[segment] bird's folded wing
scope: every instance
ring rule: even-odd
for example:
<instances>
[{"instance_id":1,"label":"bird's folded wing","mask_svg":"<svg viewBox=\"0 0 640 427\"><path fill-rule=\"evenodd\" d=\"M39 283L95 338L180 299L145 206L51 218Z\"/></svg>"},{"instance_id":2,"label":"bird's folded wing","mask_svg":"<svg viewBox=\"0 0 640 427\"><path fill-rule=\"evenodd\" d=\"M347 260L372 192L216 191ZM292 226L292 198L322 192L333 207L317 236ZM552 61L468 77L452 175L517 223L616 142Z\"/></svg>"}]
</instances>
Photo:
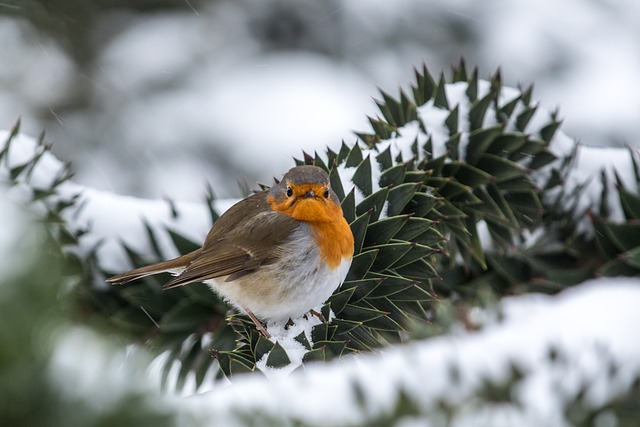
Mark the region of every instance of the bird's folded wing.
<instances>
[{"instance_id":1,"label":"bird's folded wing","mask_svg":"<svg viewBox=\"0 0 640 427\"><path fill-rule=\"evenodd\" d=\"M228 276L243 271L247 272L254 271L262 264L264 257L255 257L241 248L234 248L230 252L228 246L225 253L210 253L205 256L201 256L197 258L179 275L164 285L165 290L175 287L195 282L200 282L211 279Z\"/></svg>"},{"instance_id":2,"label":"bird's folded wing","mask_svg":"<svg viewBox=\"0 0 640 427\"><path fill-rule=\"evenodd\" d=\"M232 281L255 271L262 266L273 263L279 258L283 244L289 240L293 232L301 223L285 215L273 212L268 212L253 216L243 224L232 231L228 231L226 236L209 236L205 245L200 253L186 268L182 273L167 283L163 288L168 289L195 282L200 282L216 278L227 277L226 281Z\"/></svg>"}]
</instances>

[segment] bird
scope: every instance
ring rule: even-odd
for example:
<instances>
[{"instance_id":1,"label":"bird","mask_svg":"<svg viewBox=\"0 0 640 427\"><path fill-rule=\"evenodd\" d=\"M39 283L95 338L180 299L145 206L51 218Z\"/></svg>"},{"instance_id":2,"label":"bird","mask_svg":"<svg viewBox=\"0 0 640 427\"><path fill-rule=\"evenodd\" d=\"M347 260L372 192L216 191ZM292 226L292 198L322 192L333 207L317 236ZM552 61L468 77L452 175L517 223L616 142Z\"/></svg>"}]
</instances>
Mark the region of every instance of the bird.
<instances>
[{"instance_id":1,"label":"bird","mask_svg":"<svg viewBox=\"0 0 640 427\"><path fill-rule=\"evenodd\" d=\"M354 255L354 237L342 210L339 198L332 189L327 171L317 166L303 165L293 167L272 187L255 193L233 205L215 221L201 248L173 259L133 270L108 278L107 283L120 284L167 271L175 276L162 287L166 290L193 283L203 282L238 311L247 315L265 337L271 338L264 324L283 323L310 313L322 317L312 309L325 302L346 278Z\"/></svg>"}]
</instances>

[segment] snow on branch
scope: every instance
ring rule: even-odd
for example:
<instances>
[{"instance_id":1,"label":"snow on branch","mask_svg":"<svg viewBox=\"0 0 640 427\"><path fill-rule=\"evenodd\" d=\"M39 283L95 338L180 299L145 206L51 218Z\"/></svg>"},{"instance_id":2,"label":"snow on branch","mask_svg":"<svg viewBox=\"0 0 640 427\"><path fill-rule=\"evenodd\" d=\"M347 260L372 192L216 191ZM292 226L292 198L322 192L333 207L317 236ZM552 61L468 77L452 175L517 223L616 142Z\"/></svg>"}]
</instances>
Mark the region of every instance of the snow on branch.
<instances>
[{"instance_id":1,"label":"snow on branch","mask_svg":"<svg viewBox=\"0 0 640 427\"><path fill-rule=\"evenodd\" d=\"M358 425L375 425L398 414L434 425L442 425L448 418L453 426L491 425L548 426L568 425L567 410L570 405L581 404L586 412L599 410L626 393L640 378L640 347L636 338L640 315L640 279L597 279L564 292L556 297L530 295L505 299L500 306L504 320L487 326L481 332L470 332L388 349L376 354L344 359L327 365L307 366L304 371L270 381L265 378L253 376L237 378L232 386L182 400L180 404L184 424L239 425L243 420L260 418L267 425L351 426Z\"/></svg>"},{"instance_id":2,"label":"snow on branch","mask_svg":"<svg viewBox=\"0 0 640 427\"><path fill-rule=\"evenodd\" d=\"M100 266L107 271L119 271L127 267L128 259L123 250L123 244L144 256L152 253L148 234L145 225L151 229L157 238L162 252L168 257L178 255L165 230L170 229L201 243L211 225L211 220L205 203L172 202L165 200L148 200L120 195L85 187L70 180L68 166L56 158L44 143L17 132L0 131L0 150L3 154L0 164L0 179L12 184L8 191L9 197L29 206L44 215L43 203L50 208L59 203L68 204L69 208L62 211L64 219L72 230L86 232L81 236L78 249L85 255L96 248ZM224 211L233 201L214 201L214 210Z\"/></svg>"}]
</instances>

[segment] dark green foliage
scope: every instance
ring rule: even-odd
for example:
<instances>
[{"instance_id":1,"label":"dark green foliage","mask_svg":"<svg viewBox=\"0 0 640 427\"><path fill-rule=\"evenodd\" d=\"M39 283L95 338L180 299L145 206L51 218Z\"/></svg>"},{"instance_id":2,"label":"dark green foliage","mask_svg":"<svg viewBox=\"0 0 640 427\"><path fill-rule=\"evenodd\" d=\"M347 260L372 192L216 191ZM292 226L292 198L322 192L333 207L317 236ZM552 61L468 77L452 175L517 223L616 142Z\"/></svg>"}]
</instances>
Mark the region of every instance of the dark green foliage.
<instances>
[{"instance_id":1,"label":"dark green foliage","mask_svg":"<svg viewBox=\"0 0 640 427\"><path fill-rule=\"evenodd\" d=\"M598 275L609 276L640 276L640 194L627 188L630 184L640 189L640 171L637 151L629 149L629 153L634 170L635 182L626 185L622 181L617 175L615 186L618 192L617 199L624 215L623 223L609 219L605 201L599 210L599 214L594 212L591 213L595 242L598 252L605 262L597 271ZM607 179L604 173L601 177L603 188L607 189ZM608 194L603 192L603 199L607 198Z\"/></svg>"},{"instance_id":2,"label":"dark green foliage","mask_svg":"<svg viewBox=\"0 0 640 427\"><path fill-rule=\"evenodd\" d=\"M453 70L452 82L467 82L466 94L468 104L464 109L449 104L442 78L436 84L426 68L416 74L416 82L413 87L414 100L424 144L414 143L412 158L395 158L402 163L402 174L426 173L421 188L404 211L432 221L441 235L447 239L439 256L434 258L432 265L444 280L433 282L433 287L445 296L454 290L473 295L480 284L488 285L501 293L522 292L528 289L553 292L589 276L592 271L583 269L570 270L578 261L575 253L556 239L551 242L543 239L532 247L515 250L527 237L527 233L549 224L549 215L542 201L546 192L559 189L571 159L557 159L548 147L560 123L554 113L535 135L526 129L537 107L531 104L531 88L510 99L503 96L499 71L492 77L488 87L479 84L476 70L468 73L463 62ZM432 156L434 144L428 124L420 117L420 112L434 107L450 111L444 123L449 139L444 142L447 151L437 156ZM384 154L388 149L384 136L375 133L358 135L368 146ZM409 121L388 123L380 119L374 128L392 129L400 137ZM553 179L545 183L537 182L532 175L544 169ZM400 109L400 103L387 95L384 100L395 105L389 110ZM399 171L389 168L383 174L399 175ZM485 247L493 247L491 255L485 252ZM422 200L422 206L417 206L415 200ZM428 199L433 205L425 209Z\"/></svg>"}]
</instances>

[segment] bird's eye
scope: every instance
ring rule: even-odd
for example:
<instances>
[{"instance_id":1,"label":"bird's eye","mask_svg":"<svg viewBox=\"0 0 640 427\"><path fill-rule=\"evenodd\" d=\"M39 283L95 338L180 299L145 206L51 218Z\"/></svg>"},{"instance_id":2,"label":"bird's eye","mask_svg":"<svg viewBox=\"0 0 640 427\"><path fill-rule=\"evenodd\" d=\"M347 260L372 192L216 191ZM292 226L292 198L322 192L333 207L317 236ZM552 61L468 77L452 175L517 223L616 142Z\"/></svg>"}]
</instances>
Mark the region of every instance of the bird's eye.
<instances>
[{"instance_id":1,"label":"bird's eye","mask_svg":"<svg viewBox=\"0 0 640 427\"><path fill-rule=\"evenodd\" d=\"M291 197L293 195L293 191L291 187L287 185L286 192L287 197Z\"/></svg>"},{"instance_id":2,"label":"bird's eye","mask_svg":"<svg viewBox=\"0 0 640 427\"><path fill-rule=\"evenodd\" d=\"M326 198L329 198L330 194L329 190L330 189L326 188L323 195L325 199Z\"/></svg>"}]
</instances>

